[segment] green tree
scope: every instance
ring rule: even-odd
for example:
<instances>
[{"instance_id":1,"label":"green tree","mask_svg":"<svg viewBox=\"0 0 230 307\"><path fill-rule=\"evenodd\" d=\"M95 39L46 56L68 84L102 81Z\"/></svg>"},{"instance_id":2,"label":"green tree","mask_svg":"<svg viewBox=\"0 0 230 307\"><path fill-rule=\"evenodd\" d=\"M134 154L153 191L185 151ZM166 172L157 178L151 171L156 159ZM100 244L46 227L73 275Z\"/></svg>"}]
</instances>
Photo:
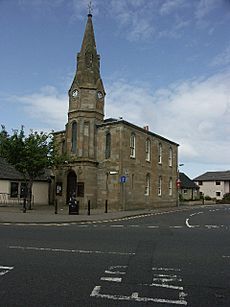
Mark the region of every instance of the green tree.
<instances>
[{"instance_id":1,"label":"green tree","mask_svg":"<svg viewBox=\"0 0 230 307\"><path fill-rule=\"evenodd\" d=\"M32 188L34 180L39 176L43 174L45 169L55 163L55 152L54 148L53 137L51 133L47 134L42 132L31 131L26 137L24 130L23 125L20 130L14 130L11 136L7 131L3 125L0 134L0 156L5 158L8 162L15 166L18 171L22 173L24 180L26 184L28 193L27 194L28 199L29 209L31 209L31 204Z\"/></svg>"}]
</instances>

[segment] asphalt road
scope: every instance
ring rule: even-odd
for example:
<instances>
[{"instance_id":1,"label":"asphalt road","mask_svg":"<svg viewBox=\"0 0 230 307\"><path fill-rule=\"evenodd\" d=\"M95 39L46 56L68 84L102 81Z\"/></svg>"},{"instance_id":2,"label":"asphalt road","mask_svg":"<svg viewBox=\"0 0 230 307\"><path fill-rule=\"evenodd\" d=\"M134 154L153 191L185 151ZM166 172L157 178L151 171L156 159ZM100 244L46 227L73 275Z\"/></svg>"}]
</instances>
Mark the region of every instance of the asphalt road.
<instances>
[{"instance_id":1,"label":"asphalt road","mask_svg":"<svg viewBox=\"0 0 230 307\"><path fill-rule=\"evenodd\" d=\"M205 306L230 306L230 206L216 205L216 206L193 208L189 210L140 217L100 223L92 223L64 226L0 226L0 306L81 306Z\"/></svg>"}]
</instances>

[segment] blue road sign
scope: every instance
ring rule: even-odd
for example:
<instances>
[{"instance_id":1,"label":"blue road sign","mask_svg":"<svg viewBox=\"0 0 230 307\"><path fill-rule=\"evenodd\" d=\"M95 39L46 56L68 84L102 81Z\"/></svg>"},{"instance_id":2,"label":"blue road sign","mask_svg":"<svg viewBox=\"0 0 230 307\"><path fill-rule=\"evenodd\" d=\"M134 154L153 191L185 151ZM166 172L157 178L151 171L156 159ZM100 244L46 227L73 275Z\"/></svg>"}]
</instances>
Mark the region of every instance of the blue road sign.
<instances>
[{"instance_id":1,"label":"blue road sign","mask_svg":"<svg viewBox=\"0 0 230 307\"><path fill-rule=\"evenodd\" d=\"M121 176L120 179L120 183L125 183L127 178L126 176Z\"/></svg>"}]
</instances>

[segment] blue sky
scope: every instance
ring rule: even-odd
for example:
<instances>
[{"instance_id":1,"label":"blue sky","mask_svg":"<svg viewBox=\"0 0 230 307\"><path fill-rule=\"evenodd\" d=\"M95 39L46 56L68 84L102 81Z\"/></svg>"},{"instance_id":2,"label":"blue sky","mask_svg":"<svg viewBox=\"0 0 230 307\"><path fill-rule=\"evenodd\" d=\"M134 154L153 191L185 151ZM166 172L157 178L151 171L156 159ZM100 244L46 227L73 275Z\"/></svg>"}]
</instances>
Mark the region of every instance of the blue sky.
<instances>
[{"instance_id":1,"label":"blue sky","mask_svg":"<svg viewBox=\"0 0 230 307\"><path fill-rule=\"evenodd\" d=\"M185 165L180 169L192 178L206 171L230 169L229 149L230 145L230 0L94 0L93 5L93 20L98 52L101 56L101 74L106 91L106 117L121 117L139 126L149 125L150 130L180 144L179 151L179 162ZM76 66L76 55L80 48L87 18L87 6L90 1L76 0L0 0L0 123L5 125L7 129L18 128L23 124L28 129L51 131L63 130L67 120L68 102L67 93L73 78Z\"/></svg>"}]
</instances>

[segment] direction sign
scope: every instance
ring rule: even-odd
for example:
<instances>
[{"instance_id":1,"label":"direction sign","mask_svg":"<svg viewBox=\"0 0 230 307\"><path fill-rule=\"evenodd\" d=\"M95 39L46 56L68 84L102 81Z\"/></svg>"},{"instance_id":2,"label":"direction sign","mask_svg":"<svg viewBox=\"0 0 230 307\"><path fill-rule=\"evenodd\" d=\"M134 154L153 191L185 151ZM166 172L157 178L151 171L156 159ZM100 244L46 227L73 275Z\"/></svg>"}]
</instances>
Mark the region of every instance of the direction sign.
<instances>
[{"instance_id":1,"label":"direction sign","mask_svg":"<svg viewBox=\"0 0 230 307\"><path fill-rule=\"evenodd\" d=\"M125 176L121 176L120 179L120 183L125 183L127 179L127 177Z\"/></svg>"}]
</instances>

